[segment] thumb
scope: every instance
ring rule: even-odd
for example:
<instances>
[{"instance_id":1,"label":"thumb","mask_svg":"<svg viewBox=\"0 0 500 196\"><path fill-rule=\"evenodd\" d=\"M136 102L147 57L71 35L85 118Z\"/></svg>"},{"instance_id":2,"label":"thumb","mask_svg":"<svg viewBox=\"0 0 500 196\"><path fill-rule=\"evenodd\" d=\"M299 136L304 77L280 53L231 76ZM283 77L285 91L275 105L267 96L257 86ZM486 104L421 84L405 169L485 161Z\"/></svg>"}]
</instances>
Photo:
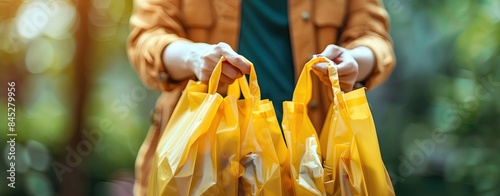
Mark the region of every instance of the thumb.
<instances>
[{"instance_id":1,"label":"thumb","mask_svg":"<svg viewBox=\"0 0 500 196\"><path fill-rule=\"evenodd\" d=\"M313 65L312 64L313 71L318 71L322 73L323 74L328 75L328 63L324 62L320 62L322 63L317 63Z\"/></svg>"}]
</instances>

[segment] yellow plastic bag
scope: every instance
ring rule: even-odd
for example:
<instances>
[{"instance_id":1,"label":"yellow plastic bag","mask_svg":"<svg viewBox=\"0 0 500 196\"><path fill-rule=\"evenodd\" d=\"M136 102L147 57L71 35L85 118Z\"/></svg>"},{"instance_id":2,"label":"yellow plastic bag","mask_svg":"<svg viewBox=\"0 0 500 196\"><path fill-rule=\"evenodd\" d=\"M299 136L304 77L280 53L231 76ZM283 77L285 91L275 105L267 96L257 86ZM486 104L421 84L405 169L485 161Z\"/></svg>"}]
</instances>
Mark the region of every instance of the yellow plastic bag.
<instances>
[{"instance_id":1,"label":"yellow plastic bag","mask_svg":"<svg viewBox=\"0 0 500 196\"><path fill-rule=\"evenodd\" d=\"M325 181L326 195L395 195L390 178L388 175L381 157L376 131L370 109L369 108L364 88L358 89L345 94L340 91L337 72L334 66L329 66L329 73L333 91L335 95L329 110L328 115L321 133L320 139L324 161ZM333 65L333 62L325 59L320 61L326 61Z\"/></svg>"},{"instance_id":2,"label":"yellow plastic bag","mask_svg":"<svg viewBox=\"0 0 500 196\"><path fill-rule=\"evenodd\" d=\"M249 77L250 83L248 91L244 89L245 85L241 85L243 94L247 91L250 95L238 101L239 115L239 123L241 131L241 151L240 164L244 167L244 172L239 181L239 195L285 195L288 193L282 190L282 184L291 178L286 173L281 171L281 166L286 163L287 153L286 147L281 132L271 100L260 100L260 91L255 72L252 70ZM239 80L246 81L245 77ZM229 92L234 91L230 88Z\"/></svg>"},{"instance_id":3,"label":"yellow plastic bag","mask_svg":"<svg viewBox=\"0 0 500 196\"><path fill-rule=\"evenodd\" d=\"M311 98L312 91L311 72L313 64L320 62L321 58L315 58L305 65L299 78L293 94L293 101L284 101L283 106L284 113L282 125L289 152L289 165L290 173L293 183L294 195L324 195L325 191L323 181L324 173L322 163L322 159L320 153L320 143L315 129L308 116L307 110L307 106Z\"/></svg>"},{"instance_id":4,"label":"yellow plastic bag","mask_svg":"<svg viewBox=\"0 0 500 196\"><path fill-rule=\"evenodd\" d=\"M238 190L238 179L242 174L242 168L239 163L240 155L240 138L238 118L237 96L230 94L224 98L216 92L221 73L221 64L225 59L221 58L212 75L208 85L199 82L189 81L161 137L155 155L150 176L150 181L148 189L148 195L199 195L203 194L214 195L236 195ZM240 85L239 81L232 85Z\"/></svg>"}]
</instances>

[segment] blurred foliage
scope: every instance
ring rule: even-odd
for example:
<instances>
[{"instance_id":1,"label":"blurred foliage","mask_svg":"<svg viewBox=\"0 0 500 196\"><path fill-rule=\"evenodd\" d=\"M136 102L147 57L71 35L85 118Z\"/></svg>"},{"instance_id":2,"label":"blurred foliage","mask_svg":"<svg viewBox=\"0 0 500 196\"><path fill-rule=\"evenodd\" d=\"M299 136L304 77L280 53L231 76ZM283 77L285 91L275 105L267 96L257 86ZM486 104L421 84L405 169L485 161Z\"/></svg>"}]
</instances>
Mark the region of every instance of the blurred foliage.
<instances>
[{"instance_id":1,"label":"blurred foliage","mask_svg":"<svg viewBox=\"0 0 500 196\"><path fill-rule=\"evenodd\" d=\"M500 2L495 0L450 0L438 1L386 0L384 3L391 17L391 30L398 62L390 79L382 86L369 93L369 99L377 127L382 154L398 195L500 195L500 120L500 91L500 11ZM0 190L0 195L58 195L62 187L53 167L54 162L64 163L75 124L74 113L74 93L79 90L74 85L73 79L76 75L74 58L77 47L75 33L80 16L73 1L63 0L52 1L40 0L2 0L0 4L0 50L0 80L2 88L7 81L16 81L17 171L16 189L5 188ZM125 49L125 43L128 32L128 21L132 7L132 1L102 0L91 0L88 30L90 38L87 63L90 93L84 101L83 132L95 134L99 140L82 157L86 160L77 166L85 175L85 195L107 195L119 188L132 177L135 157L149 127L149 112L153 107L158 93L145 88L130 67ZM6 168L6 146L2 146L3 159L0 163L1 168ZM6 113L0 112L0 123L5 125ZM6 104L0 104L0 111L6 111ZM4 94L0 93L2 103L7 102ZM6 178L1 178L0 184L7 184ZM92 141L85 134L84 141ZM63 179L72 174L65 173Z\"/></svg>"},{"instance_id":2,"label":"blurred foliage","mask_svg":"<svg viewBox=\"0 0 500 196\"><path fill-rule=\"evenodd\" d=\"M91 38L86 65L88 68L86 73L76 73L74 58L76 50L76 26L80 19L74 1L64 0L51 1L39 0L8 0L0 2L0 35L5 38L0 43L0 82L16 81L16 127L17 131L16 160L16 189L4 188L0 190L0 195L59 195L62 188L59 184L72 175L76 174L74 170L64 173L60 182L53 165L56 161L73 169L79 168L86 177L81 186L86 186L84 195L108 195L118 189L131 190L130 184L136 155L150 124L149 115L159 93L150 90L143 86L132 69L128 60L125 43L128 35L128 22L132 7L132 1L93 0L89 12L89 22L88 31ZM90 90L84 102L83 129L79 131L98 135L98 140L82 153L69 145L75 127L74 109L75 92L80 90L75 85L73 78L76 74L88 74ZM85 160L74 167L64 159L75 151ZM84 134L80 143L94 141ZM2 156L1 168L6 168L6 156ZM2 124L7 117L3 111L0 115ZM1 104L0 110L6 111L6 104ZM2 144L1 150L6 154L7 148ZM0 183L7 184L6 178L1 178ZM2 93L2 103L6 100ZM129 185L120 188L124 183Z\"/></svg>"},{"instance_id":3,"label":"blurred foliage","mask_svg":"<svg viewBox=\"0 0 500 196\"><path fill-rule=\"evenodd\" d=\"M498 129L500 125L500 103L498 99L500 92L500 38L500 1L434 1L386 0L385 5L391 16L392 26L391 31L398 60L397 66L389 80L381 87L368 94L376 122L383 156L394 183L396 192L401 195L500 195L500 133Z\"/></svg>"}]
</instances>

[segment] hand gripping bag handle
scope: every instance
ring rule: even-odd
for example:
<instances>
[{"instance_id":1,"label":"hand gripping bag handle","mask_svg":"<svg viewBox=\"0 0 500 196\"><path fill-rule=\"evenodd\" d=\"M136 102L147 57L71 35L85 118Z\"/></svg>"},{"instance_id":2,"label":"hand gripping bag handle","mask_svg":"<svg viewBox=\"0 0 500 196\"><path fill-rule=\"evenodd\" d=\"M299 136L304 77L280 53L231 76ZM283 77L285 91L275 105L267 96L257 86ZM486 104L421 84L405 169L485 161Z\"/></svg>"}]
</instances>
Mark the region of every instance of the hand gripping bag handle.
<instances>
[{"instance_id":1,"label":"hand gripping bag handle","mask_svg":"<svg viewBox=\"0 0 500 196\"><path fill-rule=\"evenodd\" d=\"M311 60L306 63L304 68L303 68L299 78L295 89L293 95L293 102L300 102L306 104L310 103L312 92L312 81L311 72L313 64L325 62L329 64L327 67L330 81L334 96L338 92L340 92L340 87L337 69L334 62L329 59L325 57L320 57L315 55Z\"/></svg>"},{"instance_id":2,"label":"hand gripping bag handle","mask_svg":"<svg viewBox=\"0 0 500 196\"><path fill-rule=\"evenodd\" d=\"M251 98L254 105L256 101L259 101L261 97L260 88L258 84L257 77L254 66L250 61L243 57L247 64L249 64L251 69L249 78L250 82L247 82L245 75L236 80L238 81L230 85L228 89L228 95L235 95L239 97L239 93L240 87L242 93L245 98ZM218 63L214 69L212 74L210 78L208 87L209 87L208 94L216 94L218 87L218 83L219 83L222 70L222 63L227 60L222 56Z\"/></svg>"}]
</instances>

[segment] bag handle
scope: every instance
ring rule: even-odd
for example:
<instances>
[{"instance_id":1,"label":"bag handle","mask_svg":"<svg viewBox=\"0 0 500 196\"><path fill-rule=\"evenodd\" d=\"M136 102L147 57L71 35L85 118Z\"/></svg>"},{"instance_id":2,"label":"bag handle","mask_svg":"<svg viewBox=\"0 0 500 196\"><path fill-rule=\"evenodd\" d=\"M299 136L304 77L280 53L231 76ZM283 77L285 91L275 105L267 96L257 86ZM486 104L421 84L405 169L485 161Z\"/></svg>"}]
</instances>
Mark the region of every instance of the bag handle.
<instances>
[{"instance_id":1,"label":"bag handle","mask_svg":"<svg viewBox=\"0 0 500 196\"><path fill-rule=\"evenodd\" d=\"M238 95L239 97L239 93L240 87L243 94L243 96L248 99L251 98L254 100L253 102L260 100L261 95L260 92L260 88L258 84L257 77L254 67L253 63L248 60L242 56L241 56L250 67L250 76L249 78L250 82L247 82L246 78L244 75L236 80L234 83L229 86L228 91L228 95ZM214 69L210 78L208 88L209 86L208 93L211 94L215 94L217 91L220 78L222 70L222 62L227 61L225 57L221 57L221 58Z\"/></svg>"},{"instance_id":2,"label":"bag handle","mask_svg":"<svg viewBox=\"0 0 500 196\"><path fill-rule=\"evenodd\" d=\"M337 69L334 62L329 59L328 58L314 55L312 59L307 62L302 70L293 94L293 102L299 102L307 104L310 102L312 94L312 81L311 72L313 64L324 62L328 63L327 69L334 97L336 93L341 91L339 81Z\"/></svg>"}]
</instances>

